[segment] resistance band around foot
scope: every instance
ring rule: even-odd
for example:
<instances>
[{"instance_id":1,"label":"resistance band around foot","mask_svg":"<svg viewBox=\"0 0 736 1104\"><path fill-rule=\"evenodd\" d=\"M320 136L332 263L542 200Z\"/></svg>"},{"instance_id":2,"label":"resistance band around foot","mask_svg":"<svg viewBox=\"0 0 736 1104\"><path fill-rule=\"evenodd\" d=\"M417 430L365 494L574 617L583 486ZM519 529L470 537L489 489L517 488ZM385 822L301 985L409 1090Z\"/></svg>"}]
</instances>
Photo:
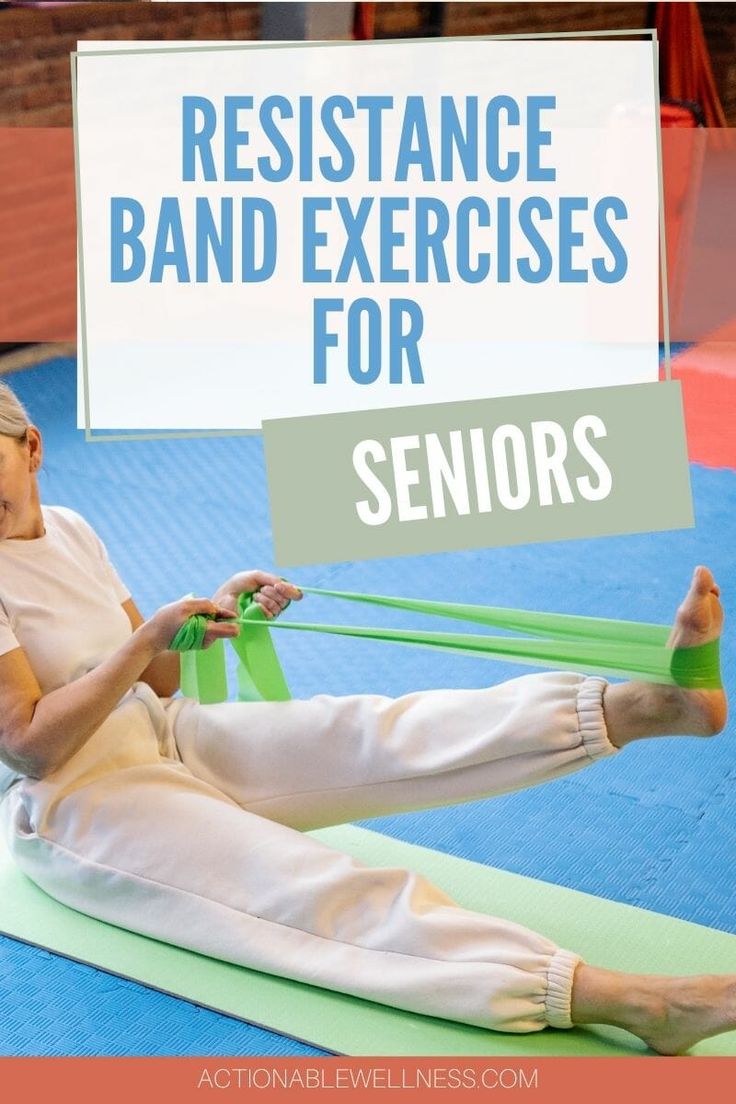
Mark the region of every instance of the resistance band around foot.
<instances>
[{"instance_id":1,"label":"resistance band around foot","mask_svg":"<svg viewBox=\"0 0 736 1104\"><path fill-rule=\"evenodd\" d=\"M301 586L303 592L452 619L510 631L522 636L507 636L295 622L268 619L251 594L240 595L237 618L232 621L241 625L240 636L228 639L238 657L238 701L287 700L291 697L271 636L271 630L304 631L412 645L585 674L621 677L694 689L721 689L718 640L687 648L667 647L671 627L653 624L467 604L364 594ZM228 695L223 639L206 649L202 649L208 618L197 614L183 625L169 647L182 653L182 693L206 703L225 701Z\"/></svg>"}]
</instances>

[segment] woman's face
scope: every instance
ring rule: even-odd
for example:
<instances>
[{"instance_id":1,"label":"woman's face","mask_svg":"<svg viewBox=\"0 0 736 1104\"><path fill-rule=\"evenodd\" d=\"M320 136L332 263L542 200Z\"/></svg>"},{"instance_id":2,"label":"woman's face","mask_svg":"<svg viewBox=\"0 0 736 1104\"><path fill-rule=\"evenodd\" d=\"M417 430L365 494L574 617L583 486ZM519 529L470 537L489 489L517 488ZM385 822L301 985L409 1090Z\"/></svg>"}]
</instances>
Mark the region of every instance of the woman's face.
<instances>
[{"instance_id":1,"label":"woman's face","mask_svg":"<svg viewBox=\"0 0 736 1104\"><path fill-rule=\"evenodd\" d=\"M36 472L40 464L41 454L41 438L35 427L29 426L25 440L0 435L0 540L19 535L23 535L37 507Z\"/></svg>"}]
</instances>

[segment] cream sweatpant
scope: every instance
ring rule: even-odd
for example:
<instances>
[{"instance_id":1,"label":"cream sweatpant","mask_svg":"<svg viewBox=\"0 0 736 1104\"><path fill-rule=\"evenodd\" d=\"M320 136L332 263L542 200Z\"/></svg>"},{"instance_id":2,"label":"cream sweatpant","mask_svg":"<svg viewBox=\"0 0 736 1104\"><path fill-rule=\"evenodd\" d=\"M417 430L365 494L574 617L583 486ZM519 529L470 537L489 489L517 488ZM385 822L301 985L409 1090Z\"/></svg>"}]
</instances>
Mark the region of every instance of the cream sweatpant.
<instances>
[{"instance_id":1,"label":"cream sweatpant","mask_svg":"<svg viewBox=\"0 0 736 1104\"><path fill-rule=\"evenodd\" d=\"M188 699L158 699L147 685L138 682L101 727L61 769L42 780L23 779L13 785L1 803L7 838L19 868L55 899L101 920L224 960L413 1011L510 1032L569 1027L572 977L581 956L515 923L466 910L421 877L404 869L370 868L302 833L309 829L382 814L463 801L515 790L567 774L617 750L606 735L602 702L605 681L565 672L522 677L487 689L422 691L398 698L364 695L270 703L201 705Z\"/></svg>"}]
</instances>

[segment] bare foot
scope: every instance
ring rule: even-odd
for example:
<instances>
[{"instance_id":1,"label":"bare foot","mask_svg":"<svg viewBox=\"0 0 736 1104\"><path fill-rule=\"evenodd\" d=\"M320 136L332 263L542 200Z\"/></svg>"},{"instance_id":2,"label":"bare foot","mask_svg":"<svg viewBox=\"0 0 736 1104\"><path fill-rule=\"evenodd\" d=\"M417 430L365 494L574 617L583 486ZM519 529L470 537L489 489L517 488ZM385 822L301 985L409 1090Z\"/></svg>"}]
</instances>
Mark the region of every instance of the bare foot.
<instances>
[{"instance_id":1,"label":"bare foot","mask_svg":"<svg viewBox=\"0 0 736 1104\"><path fill-rule=\"evenodd\" d=\"M736 975L703 975L683 978L658 978L655 995L647 1014L636 1013L627 1027L661 1055L676 1055L685 1052L701 1040L736 1028Z\"/></svg>"},{"instance_id":2,"label":"bare foot","mask_svg":"<svg viewBox=\"0 0 736 1104\"><path fill-rule=\"evenodd\" d=\"M723 611L719 600L720 590L710 570L702 565L695 568L689 589L677 612L675 621L668 642L668 647L689 647L706 643L721 636L723 621Z\"/></svg>"},{"instance_id":3,"label":"bare foot","mask_svg":"<svg viewBox=\"0 0 736 1104\"><path fill-rule=\"evenodd\" d=\"M604 695L604 710L608 734L612 744L620 748L633 741L650 737L679 735L712 736L724 729L727 717L727 703L723 690L701 690L633 681L628 683L607 685ZM708 568L700 566L695 569L689 590L678 610L668 641L669 647L686 648L708 643L720 636L723 623L723 611L719 600L720 590Z\"/></svg>"},{"instance_id":4,"label":"bare foot","mask_svg":"<svg viewBox=\"0 0 736 1104\"><path fill-rule=\"evenodd\" d=\"M677 977L620 973L582 963L575 970L571 1000L571 1017L574 1024L609 1024L631 1032L660 1054L673 1055L683 1053L705 1038L736 1029L736 975L704 975Z\"/></svg>"},{"instance_id":5,"label":"bare foot","mask_svg":"<svg viewBox=\"0 0 736 1104\"><path fill-rule=\"evenodd\" d=\"M678 610L668 642L669 647L686 648L707 643L721 636L724 616L720 600L720 590L710 570L699 565L694 572L689 590ZM677 689L674 696L674 703L679 705L682 711L681 722L685 727L688 734L709 736L721 731L725 725L727 714L727 703L723 690L691 690Z\"/></svg>"}]
</instances>

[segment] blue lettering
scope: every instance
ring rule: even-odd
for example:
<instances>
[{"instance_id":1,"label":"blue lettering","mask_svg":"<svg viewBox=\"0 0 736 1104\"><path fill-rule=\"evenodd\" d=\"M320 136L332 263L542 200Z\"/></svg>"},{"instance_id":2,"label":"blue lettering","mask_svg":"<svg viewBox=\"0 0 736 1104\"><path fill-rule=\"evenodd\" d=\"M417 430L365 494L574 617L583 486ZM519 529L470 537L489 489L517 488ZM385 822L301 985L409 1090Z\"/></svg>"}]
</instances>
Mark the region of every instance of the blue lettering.
<instances>
[{"instance_id":1,"label":"blue lettering","mask_svg":"<svg viewBox=\"0 0 736 1104\"><path fill-rule=\"evenodd\" d=\"M217 124L216 108L208 98L197 96L184 96L182 102L182 181L192 181L196 180L195 153L199 153L204 179L212 182L217 179L211 143ZM200 130L196 129L197 118L201 116L202 124Z\"/></svg>"},{"instance_id":2,"label":"blue lettering","mask_svg":"<svg viewBox=\"0 0 736 1104\"><path fill-rule=\"evenodd\" d=\"M462 280L468 283L478 283L487 278L490 270L490 254L486 252L479 252L477 264L474 268L470 262L470 252L471 238L475 238L475 233L471 234L470 223L471 214L477 215L477 227L490 227L490 213L487 202L478 197L467 197L458 205L457 220L457 264L458 274Z\"/></svg>"},{"instance_id":3,"label":"blue lettering","mask_svg":"<svg viewBox=\"0 0 736 1104\"><path fill-rule=\"evenodd\" d=\"M511 206L509 197L499 197L496 210L497 222L496 242L497 246L497 283L510 283L511 275L510 269L511 265Z\"/></svg>"},{"instance_id":4,"label":"blue lettering","mask_svg":"<svg viewBox=\"0 0 736 1104\"><path fill-rule=\"evenodd\" d=\"M529 283L541 283L548 279L552 270L552 255L546 243L534 224L532 217L535 211L542 220L551 220L553 216L549 202L541 197L530 197L522 202L519 211L519 224L529 243L536 253L539 260L539 267L535 269L531 266L529 258L522 258L517 261L517 269L523 280Z\"/></svg>"},{"instance_id":5,"label":"blue lettering","mask_svg":"<svg viewBox=\"0 0 736 1104\"><path fill-rule=\"evenodd\" d=\"M419 96L408 96L403 119L397 158L395 180L405 182L408 178L408 172L411 165L419 165L421 172L421 179L425 181L434 181L435 177L430 140L423 98ZM413 145L416 138L417 146Z\"/></svg>"},{"instance_id":6,"label":"blue lettering","mask_svg":"<svg viewBox=\"0 0 736 1104\"><path fill-rule=\"evenodd\" d=\"M373 300L368 298L359 298L351 304L348 314L348 369L350 377L358 384L371 384L379 377L381 369L381 314L379 305ZM362 323L364 314L367 321L367 333L368 365L363 367L363 356Z\"/></svg>"},{"instance_id":7,"label":"blue lettering","mask_svg":"<svg viewBox=\"0 0 736 1104\"><path fill-rule=\"evenodd\" d=\"M196 283L207 283L209 278L209 255L211 251L221 282L229 283L233 282L233 199L227 196L220 200L220 229L219 233L214 220L209 200L197 196L196 203Z\"/></svg>"},{"instance_id":8,"label":"blue lettering","mask_svg":"<svg viewBox=\"0 0 736 1104\"><path fill-rule=\"evenodd\" d=\"M554 109L556 105L556 96L529 96L527 102L527 180L531 182L552 181L556 180L556 172L554 168L545 168L540 165L540 146L551 146L551 131L540 129L540 111Z\"/></svg>"},{"instance_id":9,"label":"blue lettering","mask_svg":"<svg viewBox=\"0 0 736 1104\"><path fill-rule=\"evenodd\" d=\"M465 119L464 128L459 118L455 99L451 96L442 96L440 102L441 168L440 177L441 181L452 181L454 177L454 155L459 155L463 179L467 181L478 181L478 100L476 96L465 97Z\"/></svg>"},{"instance_id":10,"label":"blue lettering","mask_svg":"<svg viewBox=\"0 0 736 1104\"><path fill-rule=\"evenodd\" d=\"M626 252L619 239L610 227L606 216L609 211L616 220L624 220L628 218L627 208L622 200L615 196L607 196L599 200L594 209L594 223L604 243L609 249L614 262L613 269L606 268L604 258L593 258L592 263L593 272L597 279L604 283L614 283L623 279L626 274L628 266L628 260Z\"/></svg>"},{"instance_id":11,"label":"blue lettering","mask_svg":"<svg viewBox=\"0 0 736 1104\"><path fill-rule=\"evenodd\" d=\"M144 247L140 239L145 223L144 207L136 200L126 197L111 197L111 282L115 283L132 282L138 279L144 271L146 256ZM126 268L124 262L124 251L126 246L130 250L131 262ZM125 215L130 215L130 225L124 229Z\"/></svg>"},{"instance_id":12,"label":"blue lettering","mask_svg":"<svg viewBox=\"0 0 736 1104\"><path fill-rule=\"evenodd\" d=\"M356 100L357 109L367 111L368 115L368 179L372 182L382 181L382 112L393 107L393 96L358 96Z\"/></svg>"},{"instance_id":13,"label":"blue lettering","mask_svg":"<svg viewBox=\"0 0 736 1104\"><path fill-rule=\"evenodd\" d=\"M519 126L520 116L518 105L514 99L508 96L500 95L489 100L486 111L486 168L492 180L499 182L506 182L515 178L519 170L520 158L518 152L510 152L503 167L500 162L500 113L505 111L507 125Z\"/></svg>"},{"instance_id":14,"label":"blue lettering","mask_svg":"<svg viewBox=\"0 0 736 1104\"><path fill-rule=\"evenodd\" d=\"M160 211L151 267L150 282L161 283L163 278L163 271L166 266L174 266L179 283L190 283L190 276L178 198L174 197L164 197L161 202ZM169 238L172 242L169 249Z\"/></svg>"},{"instance_id":15,"label":"blue lettering","mask_svg":"<svg viewBox=\"0 0 736 1104\"><path fill-rule=\"evenodd\" d=\"M224 180L250 182L253 178L252 168L240 167L238 163L238 151L249 144L249 132L245 130L240 130L238 124L238 113L242 110L252 109L253 101L252 96L224 96L224 133L225 167Z\"/></svg>"},{"instance_id":16,"label":"blue lettering","mask_svg":"<svg viewBox=\"0 0 736 1104\"><path fill-rule=\"evenodd\" d=\"M312 168L313 146L312 96L299 96L299 181L312 181L313 177Z\"/></svg>"},{"instance_id":17,"label":"blue lettering","mask_svg":"<svg viewBox=\"0 0 736 1104\"><path fill-rule=\"evenodd\" d=\"M328 237L327 233L316 229L316 216L318 211L330 210L332 205L331 199L327 197L307 197L303 201L302 268L302 278L304 282L331 282L331 270L317 268L315 253L318 247L323 246L327 243Z\"/></svg>"},{"instance_id":18,"label":"blue lettering","mask_svg":"<svg viewBox=\"0 0 736 1104\"><path fill-rule=\"evenodd\" d=\"M279 183L289 178L293 168L293 156L289 145L274 120L274 115L278 113L281 119L293 118L293 109L289 99L279 95L272 95L263 100L259 114L260 125L265 136L270 142L279 157L276 167L270 157L260 156L257 160L258 170L264 180L275 183Z\"/></svg>"},{"instance_id":19,"label":"blue lettering","mask_svg":"<svg viewBox=\"0 0 736 1104\"><path fill-rule=\"evenodd\" d=\"M323 104L321 114L322 123L325 134L332 142L341 159L337 168L332 158L324 156L319 158L320 171L324 179L333 182L343 182L349 179L353 173L355 160L351 145L340 128L335 118L335 113L340 113L343 118L354 118L354 110L349 99L344 96L335 95L327 98Z\"/></svg>"},{"instance_id":20,"label":"blue lettering","mask_svg":"<svg viewBox=\"0 0 736 1104\"><path fill-rule=\"evenodd\" d=\"M242 214L242 282L264 282L272 276L276 266L277 252L277 232L276 215L273 206L267 199L255 198L243 198L241 206ZM256 231L256 216L260 216L262 226L263 256L260 266L256 265L255 253Z\"/></svg>"},{"instance_id":21,"label":"blue lettering","mask_svg":"<svg viewBox=\"0 0 736 1104\"><path fill-rule=\"evenodd\" d=\"M313 382L317 384L325 384L327 367L327 349L336 347L338 343L337 333L327 331L326 317L329 312L342 311L344 306L344 299L316 299L314 303L313 320Z\"/></svg>"},{"instance_id":22,"label":"blue lettering","mask_svg":"<svg viewBox=\"0 0 736 1104\"><path fill-rule=\"evenodd\" d=\"M393 249L404 245L406 236L404 232L394 229L393 218L395 211L406 211L410 208L408 199L401 197L382 197L380 207L380 281L385 282L392 282L396 283L409 281L409 271L405 268L395 268L393 264Z\"/></svg>"},{"instance_id":23,"label":"blue lettering","mask_svg":"<svg viewBox=\"0 0 736 1104\"><path fill-rule=\"evenodd\" d=\"M414 385L424 382L418 347L418 343L423 331L423 315L418 302L406 299L390 299L390 353L389 357L390 383L401 383L403 379L403 360L405 355L411 381ZM409 327L405 334L403 328L403 317L409 318Z\"/></svg>"},{"instance_id":24,"label":"blue lettering","mask_svg":"<svg viewBox=\"0 0 736 1104\"><path fill-rule=\"evenodd\" d=\"M449 232L450 221L447 206L438 199L418 197L416 201L415 256L415 275L417 283L425 283L429 281L429 255L431 254L437 281L444 283L451 282L444 247L444 242ZM430 215L434 216L435 227L430 230L429 223Z\"/></svg>"},{"instance_id":25,"label":"blue lettering","mask_svg":"<svg viewBox=\"0 0 736 1104\"><path fill-rule=\"evenodd\" d=\"M335 278L337 283L347 282L354 262L357 267L361 281L365 283L374 282L367 254L361 237L374 201L370 196L360 200L357 210L353 213L349 200L343 197L338 197L336 203L342 219L347 238L340 265Z\"/></svg>"},{"instance_id":26,"label":"blue lettering","mask_svg":"<svg viewBox=\"0 0 736 1104\"><path fill-rule=\"evenodd\" d=\"M559 203L559 220L560 224L559 239L560 252L559 261L559 275L561 283L588 283L588 273L587 269L574 268L572 262L572 253L573 249L582 245L584 241L584 233L573 230L572 223L573 214L577 211L584 211L588 209L588 200L584 197L561 197Z\"/></svg>"}]
</instances>

